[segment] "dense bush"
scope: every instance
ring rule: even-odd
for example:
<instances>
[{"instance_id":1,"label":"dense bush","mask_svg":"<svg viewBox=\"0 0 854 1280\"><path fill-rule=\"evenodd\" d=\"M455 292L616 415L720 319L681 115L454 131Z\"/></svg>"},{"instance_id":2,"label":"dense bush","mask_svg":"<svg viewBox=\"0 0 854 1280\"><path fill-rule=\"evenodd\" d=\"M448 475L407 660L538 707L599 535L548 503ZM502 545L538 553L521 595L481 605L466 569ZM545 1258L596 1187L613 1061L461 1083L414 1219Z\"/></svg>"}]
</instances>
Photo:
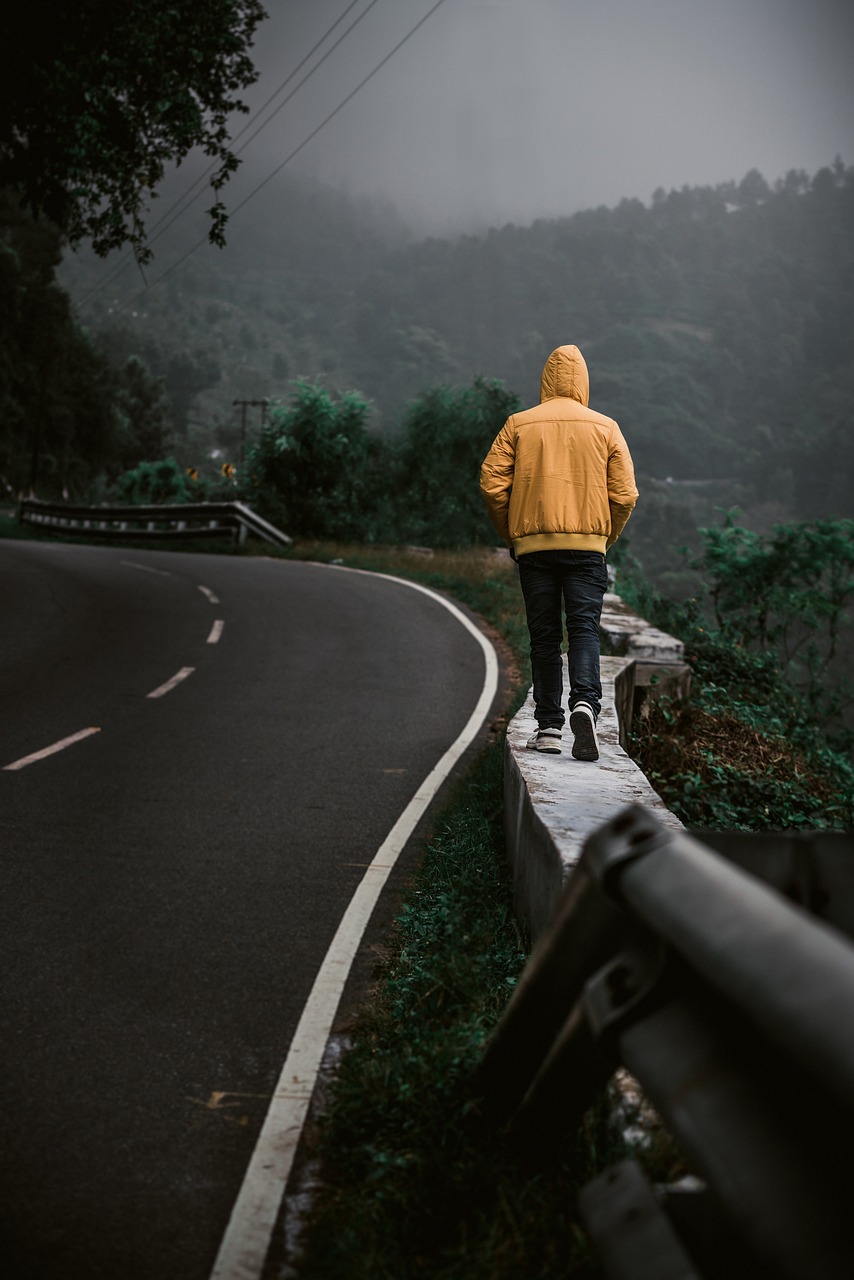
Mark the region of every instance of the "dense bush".
<instances>
[{"instance_id":1,"label":"dense bush","mask_svg":"<svg viewBox=\"0 0 854 1280\"><path fill-rule=\"evenodd\" d=\"M367 431L369 405L355 391L337 397L320 386L298 381L289 404L276 404L239 474L240 494L263 514L294 536L373 542L414 543L432 546L464 546L495 541L479 496L479 466L493 439L519 402L498 384L477 377L468 389L439 388L423 394L410 406L400 441L388 441Z\"/></svg>"},{"instance_id":2,"label":"dense bush","mask_svg":"<svg viewBox=\"0 0 854 1280\"><path fill-rule=\"evenodd\" d=\"M844 728L845 712L854 699L854 689L848 677L848 657L854 648L850 611L854 601L854 520L827 520L778 526L764 537L740 526L731 511L718 529L700 529L704 544L702 554L693 564L703 574L718 630L733 647L771 656L782 677L810 705L810 719L821 723L830 737L841 742L852 737Z\"/></svg>"},{"instance_id":3,"label":"dense bush","mask_svg":"<svg viewBox=\"0 0 854 1280\"><path fill-rule=\"evenodd\" d=\"M634 755L667 803L689 826L744 829L851 828L854 824L854 767L848 754L853 738L842 717L848 686L844 665L820 660L815 655L850 651L847 608L854 597L851 521L779 527L764 539L737 527L729 514L720 529L703 530L705 549L698 563L705 576L708 597L677 604L652 591L629 561L622 565L618 589L646 618L684 640L693 680L691 699L679 705L664 697L650 704L647 715L635 726Z\"/></svg>"},{"instance_id":4,"label":"dense bush","mask_svg":"<svg viewBox=\"0 0 854 1280\"><path fill-rule=\"evenodd\" d=\"M517 397L499 383L478 377L466 388L443 387L427 391L414 401L405 418L402 444L394 451L391 472L394 477L394 522L399 540L435 546L467 546L495 542L479 492L479 469L485 455L508 416L520 408Z\"/></svg>"},{"instance_id":5,"label":"dense bush","mask_svg":"<svg viewBox=\"0 0 854 1280\"><path fill-rule=\"evenodd\" d=\"M168 458L158 462L144 462L122 474L117 480L115 486L116 497L121 502L131 504L149 504L180 503L202 500L198 488L174 459Z\"/></svg>"},{"instance_id":6,"label":"dense bush","mask_svg":"<svg viewBox=\"0 0 854 1280\"><path fill-rule=\"evenodd\" d=\"M257 445L251 448L239 478L243 495L268 518L295 536L345 539L362 537L376 498L373 476L377 445L367 434L368 403L353 391L336 398L320 386L297 381L290 405L274 404Z\"/></svg>"}]
</instances>

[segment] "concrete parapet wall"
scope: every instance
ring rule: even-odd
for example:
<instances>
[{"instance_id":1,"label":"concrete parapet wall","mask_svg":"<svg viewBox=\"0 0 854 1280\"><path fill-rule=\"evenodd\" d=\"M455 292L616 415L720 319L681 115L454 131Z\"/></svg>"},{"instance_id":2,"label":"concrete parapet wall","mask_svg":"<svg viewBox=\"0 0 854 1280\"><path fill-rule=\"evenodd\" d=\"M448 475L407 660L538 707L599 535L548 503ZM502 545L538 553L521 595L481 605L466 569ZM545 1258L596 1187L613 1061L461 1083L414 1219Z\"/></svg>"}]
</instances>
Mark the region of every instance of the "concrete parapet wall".
<instances>
[{"instance_id":1,"label":"concrete parapet wall","mask_svg":"<svg viewBox=\"0 0 854 1280\"><path fill-rule=\"evenodd\" d=\"M682 824L668 809L624 748L633 707L637 662L632 656L601 658L603 701L597 728L601 756L597 763L577 761L571 755L571 734L565 729L563 753L551 756L527 748L526 743L536 727L532 694L508 726L505 750L504 790L506 840L513 873L514 905L518 916L527 922L535 938L549 921L570 869L576 864L587 836L631 802L649 807L664 824L682 830Z\"/></svg>"},{"instance_id":2,"label":"concrete parapet wall","mask_svg":"<svg viewBox=\"0 0 854 1280\"><path fill-rule=\"evenodd\" d=\"M691 673L684 657L684 645L682 641L656 628L633 612L618 595L608 592L604 597L600 628L603 649L606 654L636 658L634 712L638 712L647 698L657 699L662 693L680 698L686 697L690 691Z\"/></svg>"},{"instance_id":3,"label":"concrete parapet wall","mask_svg":"<svg viewBox=\"0 0 854 1280\"><path fill-rule=\"evenodd\" d=\"M618 595L608 592L604 598L600 626L600 633L614 654L665 663L684 663L684 642L656 628L633 612Z\"/></svg>"}]
</instances>

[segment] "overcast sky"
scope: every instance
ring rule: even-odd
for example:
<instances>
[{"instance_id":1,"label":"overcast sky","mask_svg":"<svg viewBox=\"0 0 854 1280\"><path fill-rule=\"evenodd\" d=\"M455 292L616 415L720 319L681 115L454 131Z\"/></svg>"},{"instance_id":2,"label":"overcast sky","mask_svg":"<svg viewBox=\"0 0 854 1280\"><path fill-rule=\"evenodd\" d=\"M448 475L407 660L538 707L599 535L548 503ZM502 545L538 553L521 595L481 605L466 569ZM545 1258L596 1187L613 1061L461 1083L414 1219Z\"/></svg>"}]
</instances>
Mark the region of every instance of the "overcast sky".
<instances>
[{"instance_id":1,"label":"overcast sky","mask_svg":"<svg viewBox=\"0 0 854 1280\"><path fill-rule=\"evenodd\" d=\"M654 189L738 180L756 166L770 183L793 167L812 173L840 153L846 164L854 164L854 0L507 0L503 3L447 0L285 169L317 175L337 187L392 202L415 230L438 233L565 214L634 196L648 203ZM228 204L253 187L286 158L429 11L436 0L376 0L368 14L248 148ZM272 94L347 8L348 0L267 0L268 19L258 31L254 55L262 77L249 96L256 107ZM359 0L284 92L289 92L371 1Z\"/></svg>"}]
</instances>

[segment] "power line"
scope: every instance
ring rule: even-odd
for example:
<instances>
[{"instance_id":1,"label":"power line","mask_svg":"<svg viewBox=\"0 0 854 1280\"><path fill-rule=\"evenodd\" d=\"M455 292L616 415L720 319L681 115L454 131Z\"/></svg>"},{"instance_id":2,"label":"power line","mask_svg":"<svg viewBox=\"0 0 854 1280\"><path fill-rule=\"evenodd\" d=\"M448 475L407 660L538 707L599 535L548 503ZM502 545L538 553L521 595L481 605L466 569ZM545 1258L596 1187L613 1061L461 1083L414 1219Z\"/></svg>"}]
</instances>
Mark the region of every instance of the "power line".
<instances>
[{"instance_id":1,"label":"power line","mask_svg":"<svg viewBox=\"0 0 854 1280\"><path fill-rule=\"evenodd\" d=\"M392 49L290 154L278 165L237 205L229 213L231 219L243 208L288 164L315 138L328 123L339 114L360 91L391 59L443 4L446 0L437 0L429 10ZM117 309L122 311L140 301L151 288L160 283L208 241L206 237L202 237L155 280L142 291Z\"/></svg>"},{"instance_id":2,"label":"power line","mask_svg":"<svg viewBox=\"0 0 854 1280\"><path fill-rule=\"evenodd\" d=\"M158 239L197 198L193 193L205 180L215 167L213 162L184 194L175 201L153 225L153 234L148 237L149 243ZM278 112L311 77L374 5L378 0L372 0L368 6L318 62L286 99L234 154L239 155L249 143L274 117ZM255 115L256 119L269 106L326 40L359 0L352 0L339 17L309 51L295 68L268 98ZM97 283L79 300L78 305L83 305L115 279L133 255L129 252L110 272L107 276ZM248 120L233 141L238 141L252 124ZM170 213L177 209L174 216L169 218ZM178 209L181 204L184 208Z\"/></svg>"},{"instance_id":3,"label":"power line","mask_svg":"<svg viewBox=\"0 0 854 1280\"><path fill-rule=\"evenodd\" d=\"M216 166L214 161L195 181L154 223L147 237L148 243L153 243L185 212L201 193L199 189ZM233 154L240 155L251 142L275 117L322 65L374 6L379 0L370 0L369 4L292 91ZM294 78L360 0L351 1L335 21L255 113L252 119L257 120ZM78 305L83 305L115 279L128 263L133 255L131 250L119 262L78 301ZM248 120L232 141L237 142L252 125L253 120Z\"/></svg>"}]
</instances>

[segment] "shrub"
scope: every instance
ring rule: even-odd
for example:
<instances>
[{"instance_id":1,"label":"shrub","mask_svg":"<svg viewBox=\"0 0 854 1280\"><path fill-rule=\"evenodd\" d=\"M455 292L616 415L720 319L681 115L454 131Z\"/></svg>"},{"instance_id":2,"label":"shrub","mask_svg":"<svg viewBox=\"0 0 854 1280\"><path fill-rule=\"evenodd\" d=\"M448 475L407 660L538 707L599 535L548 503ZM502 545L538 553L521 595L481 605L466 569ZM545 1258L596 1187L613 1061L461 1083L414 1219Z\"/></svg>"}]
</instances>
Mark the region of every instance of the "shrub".
<instances>
[{"instance_id":1,"label":"shrub","mask_svg":"<svg viewBox=\"0 0 854 1280\"><path fill-rule=\"evenodd\" d=\"M252 448L239 477L244 498L293 536L342 539L362 537L372 498L370 478L374 450L366 430L368 403L354 391L336 398L322 387L297 381L290 405L274 404L258 444Z\"/></svg>"},{"instance_id":2,"label":"shrub","mask_svg":"<svg viewBox=\"0 0 854 1280\"><path fill-rule=\"evenodd\" d=\"M167 458L157 462L143 462L119 476L115 483L115 488L120 501L131 504L159 504L182 503L198 500L198 492L184 471L174 459Z\"/></svg>"}]
</instances>

